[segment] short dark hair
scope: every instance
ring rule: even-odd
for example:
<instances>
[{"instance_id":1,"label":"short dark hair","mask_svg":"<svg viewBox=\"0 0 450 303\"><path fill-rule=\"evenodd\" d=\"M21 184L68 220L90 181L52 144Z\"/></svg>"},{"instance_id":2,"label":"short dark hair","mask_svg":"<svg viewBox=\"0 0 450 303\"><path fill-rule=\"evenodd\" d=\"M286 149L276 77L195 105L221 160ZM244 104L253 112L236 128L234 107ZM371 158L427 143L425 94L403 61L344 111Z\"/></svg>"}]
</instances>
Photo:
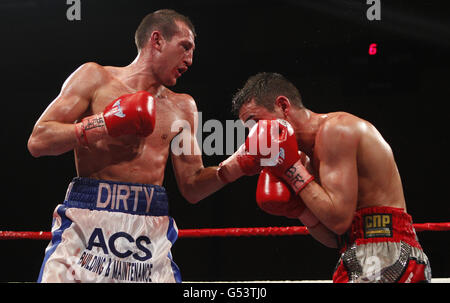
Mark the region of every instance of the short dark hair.
<instances>
[{"instance_id":1,"label":"short dark hair","mask_svg":"<svg viewBox=\"0 0 450 303\"><path fill-rule=\"evenodd\" d=\"M150 37L151 33L155 30L160 30L165 39L171 40L174 35L178 30L178 26L175 21L179 21L184 23L187 25L194 35L194 37L196 36L195 29L192 23L189 18L173 10L169 9L163 9L150 13L145 16L139 25L135 33L135 42L138 50L141 50L145 45Z\"/></svg>"},{"instance_id":2,"label":"short dark hair","mask_svg":"<svg viewBox=\"0 0 450 303\"><path fill-rule=\"evenodd\" d=\"M293 105L302 108L304 107L299 90L288 80L280 74L263 72L264 73L259 73L249 78L242 89L239 89L232 99L232 112L238 116L242 106L254 99L256 104L263 106L270 110L274 110L274 102L278 96L282 95L287 97Z\"/></svg>"}]
</instances>

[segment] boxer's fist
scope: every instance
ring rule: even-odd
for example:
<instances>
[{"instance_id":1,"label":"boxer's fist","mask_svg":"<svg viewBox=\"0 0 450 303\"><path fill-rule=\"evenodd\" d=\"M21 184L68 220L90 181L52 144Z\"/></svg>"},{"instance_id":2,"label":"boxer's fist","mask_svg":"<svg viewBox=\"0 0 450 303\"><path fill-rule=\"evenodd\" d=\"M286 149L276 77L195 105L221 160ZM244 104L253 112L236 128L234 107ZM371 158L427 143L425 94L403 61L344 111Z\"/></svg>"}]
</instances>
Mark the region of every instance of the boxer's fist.
<instances>
[{"instance_id":1,"label":"boxer's fist","mask_svg":"<svg viewBox=\"0 0 450 303\"><path fill-rule=\"evenodd\" d=\"M75 124L75 131L79 144L86 146L103 138L107 135L113 137L117 137L123 135L149 136L153 131L155 126L155 106L153 97L147 91L140 91L136 93L124 95L111 102L102 113L86 117L79 123Z\"/></svg>"},{"instance_id":2,"label":"boxer's fist","mask_svg":"<svg viewBox=\"0 0 450 303\"><path fill-rule=\"evenodd\" d=\"M155 108L154 99L151 94L145 91L140 91L136 93L124 95L115 100L108 105L103 112L103 116L106 126L108 134L112 137L117 137L123 135L129 135L133 134L144 137L149 135L153 132L155 125Z\"/></svg>"},{"instance_id":3,"label":"boxer's fist","mask_svg":"<svg viewBox=\"0 0 450 303\"><path fill-rule=\"evenodd\" d=\"M298 218L307 228L313 228L321 222L316 217L306 206L300 197L294 194L287 184L281 179L271 173L269 169L263 169L258 180L256 195L256 200L259 207L266 212L273 215L284 216L291 218Z\"/></svg>"},{"instance_id":4,"label":"boxer's fist","mask_svg":"<svg viewBox=\"0 0 450 303\"><path fill-rule=\"evenodd\" d=\"M237 152L221 163L218 173L219 177L225 182L231 182L244 175L252 175L258 173L264 165L271 168L272 173L286 181L289 184L296 194L314 179L303 166L301 163L294 131L291 125L285 120L278 119L276 120L260 120L251 130L244 144L239 148Z\"/></svg>"},{"instance_id":5,"label":"boxer's fist","mask_svg":"<svg viewBox=\"0 0 450 303\"><path fill-rule=\"evenodd\" d=\"M283 180L274 175L267 169L263 169L258 180L256 192L256 201L258 206L264 211L270 214L280 216L285 216L289 218L299 218L305 209L305 205L299 196L295 195L289 187Z\"/></svg>"},{"instance_id":6,"label":"boxer's fist","mask_svg":"<svg viewBox=\"0 0 450 303\"><path fill-rule=\"evenodd\" d=\"M254 151L249 148L253 146L253 142L258 142L260 136L261 138L267 128L261 128L259 122L251 128L248 136L244 144L241 145L235 153L219 165L218 174L219 178L225 183L229 183L234 181L244 175L250 176L257 174L261 171L260 157L257 150Z\"/></svg>"}]
</instances>

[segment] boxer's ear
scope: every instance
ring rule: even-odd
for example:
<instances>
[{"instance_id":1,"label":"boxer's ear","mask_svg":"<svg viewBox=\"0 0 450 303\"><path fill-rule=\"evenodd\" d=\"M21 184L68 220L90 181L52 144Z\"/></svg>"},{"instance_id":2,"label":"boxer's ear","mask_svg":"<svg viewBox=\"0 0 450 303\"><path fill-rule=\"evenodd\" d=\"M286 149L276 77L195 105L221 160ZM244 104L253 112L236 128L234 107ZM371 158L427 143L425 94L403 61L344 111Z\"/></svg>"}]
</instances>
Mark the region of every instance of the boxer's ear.
<instances>
[{"instance_id":1,"label":"boxer's ear","mask_svg":"<svg viewBox=\"0 0 450 303\"><path fill-rule=\"evenodd\" d=\"M291 106L289 99L285 96L280 95L280 96L277 97L275 101L275 105L282 113L286 118L290 110Z\"/></svg>"},{"instance_id":2,"label":"boxer's ear","mask_svg":"<svg viewBox=\"0 0 450 303\"><path fill-rule=\"evenodd\" d=\"M150 36L150 38L148 42L152 47L153 48L159 51L161 51L164 41L164 39L160 31L153 31Z\"/></svg>"}]
</instances>

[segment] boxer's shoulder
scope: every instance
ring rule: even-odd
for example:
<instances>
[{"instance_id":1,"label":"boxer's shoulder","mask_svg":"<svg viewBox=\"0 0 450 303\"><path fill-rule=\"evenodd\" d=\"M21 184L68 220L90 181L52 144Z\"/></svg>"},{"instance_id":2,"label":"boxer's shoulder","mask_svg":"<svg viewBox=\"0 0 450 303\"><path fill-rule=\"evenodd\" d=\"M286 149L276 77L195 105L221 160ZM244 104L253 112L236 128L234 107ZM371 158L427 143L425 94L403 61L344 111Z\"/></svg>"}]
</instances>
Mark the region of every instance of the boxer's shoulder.
<instances>
[{"instance_id":1,"label":"boxer's shoulder","mask_svg":"<svg viewBox=\"0 0 450 303\"><path fill-rule=\"evenodd\" d=\"M355 136L358 134L358 130L364 122L363 120L351 114L344 112L335 112L333 113L327 114L319 130L319 135L327 140L331 138L338 139L347 139Z\"/></svg>"},{"instance_id":2,"label":"boxer's shoulder","mask_svg":"<svg viewBox=\"0 0 450 303\"><path fill-rule=\"evenodd\" d=\"M86 62L77 68L77 70L69 77L70 83L73 83L72 87L76 87L77 91L82 91L84 95L93 96L95 91L104 86L111 80L111 74L105 67L98 64L94 62Z\"/></svg>"},{"instance_id":3,"label":"boxer's shoulder","mask_svg":"<svg viewBox=\"0 0 450 303\"><path fill-rule=\"evenodd\" d=\"M182 107L196 106L194 98L188 94L184 93L178 93L171 90L167 88L165 88L163 94L162 92L161 97L166 97L170 100L175 104Z\"/></svg>"},{"instance_id":4,"label":"boxer's shoulder","mask_svg":"<svg viewBox=\"0 0 450 303\"><path fill-rule=\"evenodd\" d=\"M323 126L335 128L349 126L353 127L360 123L364 122L364 120L352 114L345 112L331 112L333 113L326 114L325 123L324 121Z\"/></svg>"},{"instance_id":5,"label":"boxer's shoulder","mask_svg":"<svg viewBox=\"0 0 450 303\"><path fill-rule=\"evenodd\" d=\"M340 151L349 155L348 151L357 149L358 143L362 135L361 130L364 124L363 120L351 114L342 112L333 113L327 114L317 133L315 145L315 151L320 159L324 156L324 153L334 155Z\"/></svg>"},{"instance_id":6,"label":"boxer's shoulder","mask_svg":"<svg viewBox=\"0 0 450 303\"><path fill-rule=\"evenodd\" d=\"M82 65L78 67L74 74L77 74L78 76L87 77L92 81L98 80L102 80L106 78L111 76L111 71L108 67L97 64L99 63L93 62L87 62L82 64Z\"/></svg>"},{"instance_id":7,"label":"boxer's shoulder","mask_svg":"<svg viewBox=\"0 0 450 303\"><path fill-rule=\"evenodd\" d=\"M157 100L165 102L170 102L174 109L180 112L180 113L185 119L188 117L193 117L197 112L197 106L195 101L193 97L188 94L184 93L176 93L166 87L161 93L161 94L157 96Z\"/></svg>"},{"instance_id":8,"label":"boxer's shoulder","mask_svg":"<svg viewBox=\"0 0 450 303\"><path fill-rule=\"evenodd\" d=\"M82 97L87 100L90 99L98 88L104 85L105 73L100 65L93 62L88 62L79 66L65 81L60 95L65 97L75 95Z\"/></svg>"},{"instance_id":9,"label":"boxer's shoulder","mask_svg":"<svg viewBox=\"0 0 450 303\"><path fill-rule=\"evenodd\" d=\"M80 72L82 73L84 77L89 77L89 81L95 83L99 86L107 86L113 85L115 90L123 91L123 93L127 93L132 90L125 83L123 79L129 77L127 69L123 67L109 66L104 66L99 64L95 62L87 62L79 67Z\"/></svg>"},{"instance_id":10,"label":"boxer's shoulder","mask_svg":"<svg viewBox=\"0 0 450 303\"><path fill-rule=\"evenodd\" d=\"M344 112L336 112L325 115L327 116L323 124L321 125L320 132L335 136L340 134L345 135L360 136L374 131L375 127L368 121L352 114Z\"/></svg>"}]
</instances>

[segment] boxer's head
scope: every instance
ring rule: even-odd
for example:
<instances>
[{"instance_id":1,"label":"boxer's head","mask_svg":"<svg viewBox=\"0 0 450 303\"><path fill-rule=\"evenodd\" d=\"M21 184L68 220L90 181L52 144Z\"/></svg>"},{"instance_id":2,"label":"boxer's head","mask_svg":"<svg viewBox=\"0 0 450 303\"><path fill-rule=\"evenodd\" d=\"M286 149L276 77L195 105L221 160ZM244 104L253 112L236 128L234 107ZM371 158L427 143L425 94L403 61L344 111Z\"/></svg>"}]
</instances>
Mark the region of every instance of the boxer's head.
<instances>
[{"instance_id":1,"label":"boxer's head","mask_svg":"<svg viewBox=\"0 0 450 303\"><path fill-rule=\"evenodd\" d=\"M167 86L172 86L176 84L176 80L186 71L192 63L195 46L195 38L196 36L195 29L189 18L172 10L164 9L153 12L147 15L141 22L135 33L135 42L139 53L145 53L144 57L148 57L151 62L152 72L159 82Z\"/></svg>"},{"instance_id":2,"label":"boxer's head","mask_svg":"<svg viewBox=\"0 0 450 303\"><path fill-rule=\"evenodd\" d=\"M243 88L239 90L234 96L232 102L232 110L244 122L251 119L256 121L261 120L278 119L276 118L286 119L289 112L292 108L304 108L301 96L297 88L289 81L281 75L276 73L258 73L248 79Z\"/></svg>"}]
</instances>

